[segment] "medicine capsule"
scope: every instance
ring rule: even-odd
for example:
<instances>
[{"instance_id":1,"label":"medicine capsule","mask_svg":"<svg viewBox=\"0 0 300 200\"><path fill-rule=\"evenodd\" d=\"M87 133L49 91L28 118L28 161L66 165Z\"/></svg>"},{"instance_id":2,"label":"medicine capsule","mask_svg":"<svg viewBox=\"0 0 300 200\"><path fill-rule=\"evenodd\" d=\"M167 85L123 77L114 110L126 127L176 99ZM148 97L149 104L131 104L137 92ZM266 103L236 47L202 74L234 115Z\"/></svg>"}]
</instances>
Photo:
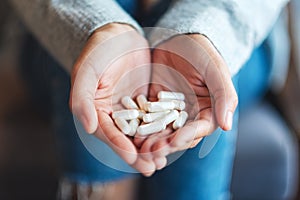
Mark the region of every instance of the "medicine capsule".
<instances>
[{"instance_id":1,"label":"medicine capsule","mask_svg":"<svg viewBox=\"0 0 300 200\"><path fill-rule=\"evenodd\" d=\"M127 135L130 134L131 130L131 128L127 122L124 118L117 118L113 121L115 121L115 123L120 130L125 134Z\"/></svg>"},{"instance_id":2,"label":"medicine capsule","mask_svg":"<svg viewBox=\"0 0 300 200\"><path fill-rule=\"evenodd\" d=\"M175 104L174 103L170 101L171 102L147 102L145 106L148 111L151 112L159 112L163 111L172 110L175 108Z\"/></svg>"},{"instance_id":3,"label":"medicine capsule","mask_svg":"<svg viewBox=\"0 0 300 200\"><path fill-rule=\"evenodd\" d=\"M175 130L180 128L183 127L186 122L186 121L188 117L188 113L184 111L181 111L179 114L179 116L174 122L172 126L173 126L173 130L174 128Z\"/></svg>"},{"instance_id":4,"label":"medicine capsule","mask_svg":"<svg viewBox=\"0 0 300 200\"><path fill-rule=\"evenodd\" d=\"M173 102L175 106L174 109L179 110L180 110L180 111L185 109L186 105L184 101L178 100L163 99L160 99L159 102Z\"/></svg>"},{"instance_id":5,"label":"medicine capsule","mask_svg":"<svg viewBox=\"0 0 300 200\"><path fill-rule=\"evenodd\" d=\"M139 113L138 118L139 119L143 119L143 118L146 113L144 110L138 110Z\"/></svg>"},{"instance_id":6,"label":"medicine capsule","mask_svg":"<svg viewBox=\"0 0 300 200\"><path fill-rule=\"evenodd\" d=\"M134 136L140 123L140 120L138 119L132 119L131 121L130 119L129 125L131 129L128 135L133 136Z\"/></svg>"},{"instance_id":7,"label":"medicine capsule","mask_svg":"<svg viewBox=\"0 0 300 200\"><path fill-rule=\"evenodd\" d=\"M148 102L146 97L144 95L141 95L137 96L136 100L138 104L140 109L146 111L147 111L145 108L145 104Z\"/></svg>"},{"instance_id":8,"label":"medicine capsule","mask_svg":"<svg viewBox=\"0 0 300 200\"><path fill-rule=\"evenodd\" d=\"M166 126L177 119L179 116L179 112L177 110L173 110L171 111L164 117L158 120L159 121L160 121Z\"/></svg>"},{"instance_id":9,"label":"medicine capsule","mask_svg":"<svg viewBox=\"0 0 300 200\"><path fill-rule=\"evenodd\" d=\"M121 102L125 108L130 109L138 109L138 108L137 104L133 101L131 97L127 96L126 96L122 98L121 101Z\"/></svg>"},{"instance_id":10,"label":"medicine capsule","mask_svg":"<svg viewBox=\"0 0 300 200\"><path fill-rule=\"evenodd\" d=\"M154 122L147 124L142 125L137 128L137 134L140 136L144 136L159 132L165 129L166 127L161 121L158 121Z\"/></svg>"},{"instance_id":11,"label":"medicine capsule","mask_svg":"<svg viewBox=\"0 0 300 200\"><path fill-rule=\"evenodd\" d=\"M183 101L185 98L185 97L183 93L176 92L160 91L158 94L158 99L166 99L179 100Z\"/></svg>"},{"instance_id":12,"label":"medicine capsule","mask_svg":"<svg viewBox=\"0 0 300 200\"><path fill-rule=\"evenodd\" d=\"M152 122L158 119L163 117L168 113L171 111L161 111L163 112L148 113L143 116L143 122L148 123Z\"/></svg>"},{"instance_id":13,"label":"medicine capsule","mask_svg":"<svg viewBox=\"0 0 300 200\"><path fill-rule=\"evenodd\" d=\"M112 113L112 118L114 119L118 118L122 118L126 120L129 120L138 118L139 114L139 111L138 110L128 109L129 110L124 110L116 111Z\"/></svg>"}]
</instances>

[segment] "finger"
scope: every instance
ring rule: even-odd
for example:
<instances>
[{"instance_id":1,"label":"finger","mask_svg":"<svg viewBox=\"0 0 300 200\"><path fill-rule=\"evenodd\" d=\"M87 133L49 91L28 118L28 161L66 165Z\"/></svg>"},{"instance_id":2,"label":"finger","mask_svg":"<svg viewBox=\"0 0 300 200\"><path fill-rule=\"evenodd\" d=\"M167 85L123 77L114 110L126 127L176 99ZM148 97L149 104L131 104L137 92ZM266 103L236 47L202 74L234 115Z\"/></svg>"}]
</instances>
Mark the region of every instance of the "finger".
<instances>
[{"instance_id":1,"label":"finger","mask_svg":"<svg viewBox=\"0 0 300 200\"><path fill-rule=\"evenodd\" d=\"M153 152L152 146L159 141L161 141L160 143L161 145L162 141L165 141L172 131L173 130L169 128L161 132L154 134L150 136L146 139L141 147L140 152L141 157L142 157L146 160L151 160L155 157L163 157L166 155L168 155L168 145L169 144L163 143L167 145L164 145L165 149L157 149L154 151ZM161 152L163 151L167 151L167 152Z\"/></svg>"},{"instance_id":2,"label":"finger","mask_svg":"<svg viewBox=\"0 0 300 200\"><path fill-rule=\"evenodd\" d=\"M170 154L175 151L172 151L172 147L170 145L170 139L168 138L172 137L170 135L162 138L161 138L154 143L153 143L151 147L151 151L154 157L164 157Z\"/></svg>"},{"instance_id":3,"label":"finger","mask_svg":"<svg viewBox=\"0 0 300 200\"><path fill-rule=\"evenodd\" d=\"M174 135L172 136L170 145L176 147L184 146L186 144L190 143L196 139L198 139L208 135L214 131L217 128L217 124L212 114L212 110L213 109L210 108L203 110L197 116L195 121L188 122L186 125L176 131Z\"/></svg>"},{"instance_id":4,"label":"finger","mask_svg":"<svg viewBox=\"0 0 300 200\"><path fill-rule=\"evenodd\" d=\"M118 130L114 124L112 120L108 114L103 112L98 112L99 123L99 127L95 134L95 136L102 140L103 141L111 147L123 160L129 164L132 165L136 162L137 158L137 151L134 145L130 139Z\"/></svg>"},{"instance_id":5,"label":"finger","mask_svg":"<svg viewBox=\"0 0 300 200\"><path fill-rule=\"evenodd\" d=\"M167 158L165 157L156 157L155 159L154 157L154 162L156 166L156 169L159 170L163 169L167 164Z\"/></svg>"},{"instance_id":6,"label":"finger","mask_svg":"<svg viewBox=\"0 0 300 200\"><path fill-rule=\"evenodd\" d=\"M166 154L169 154L178 151L184 150L189 148L193 144L195 140L199 140L205 136L206 136L213 132L217 127L217 125L215 121L211 116L211 109L207 109L207 110L201 112L201 115L198 116L196 121L193 121L188 123L183 127L179 129L173 134L166 138L163 138L157 141L156 142L152 147L152 151L154 155L166 156Z\"/></svg>"},{"instance_id":7,"label":"finger","mask_svg":"<svg viewBox=\"0 0 300 200\"><path fill-rule=\"evenodd\" d=\"M214 106L214 112L219 126L224 130L230 130L232 126L232 122L233 114L234 113L238 103L238 100L236 92L232 82L230 74L228 68L226 64L221 56L213 46L212 44L207 44L209 47L207 52L206 52L209 59L205 68L205 75L204 73L206 83L212 97Z\"/></svg>"},{"instance_id":8,"label":"finger","mask_svg":"<svg viewBox=\"0 0 300 200\"><path fill-rule=\"evenodd\" d=\"M190 147L188 148L194 148L201 142L203 138L199 138L199 139L194 140Z\"/></svg>"},{"instance_id":9,"label":"finger","mask_svg":"<svg viewBox=\"0 0 300 200\"><path fill-rule=\"evenodd\" d=\"M102 140L112 148L124 161L140 172L144 175L147 176L151 176L155 171L156 167L154 162L152 161L147 161L142 159L138 156L137 151L131 140L117 129L114 125L109 115L103 112L99 112L98 116L99 118L99 125L101 129L95 133L95 136Z\"/></svg>"},{"instance_id":10,"label":"finger","mask_svg":"<svg viewBox=\"0 0 300 200\"><path fill-rule=\"evenodd\" d=\"M230 130L232 126L232 122L233 114L237 106L238 100L237 95L231 80L230 76L226 76L220 71L212 72L216 70L214 70L208 69L207 76L210 77L208 82L208 88L209 88L211 92L214 106L213 105L215 115L218 123L220 127L224 130ZM212 80L216 80L217 81L212 81Z\"/></svg>"},{"instance_id":11,"label":"finger","mask_svg":"<svg viewBox=\"0 0 300 200\"><path fill-rule=\"evenodd\" d=\"M170 150L171 153L178 152L176 151L181 151L193 148L197 146L202 140L204 138L198 138L194 140L189 143L185 144L184 146L178 147L174 148L176 147L171 147Z\"/></svg>"},{"instance_id":12,"label":"finger","mask_svg":"<svg viewBox=\"0 0 300 200\"><path fill-rule=\"evenodd\" d=\"M150 139L145 141L142 147L141 152L147 152L151 151L155 157L161 157L166 156L174 152L183 150L189 148L195 140L199 140L201 138L210 134L217 128L217 124L215 120L212 115L212 111L211 107L201 111L198 115L194 121L189 122L183 127L171 134L165 135L160 137L154 136Z\"/></svg>"},{"instance_id":13,"label":"finger","mask_svg":"<svg viewBox=\"0 0 300 200\"><path fill-rule=\"evenodd\" d=\"M155 158L159 157L159 158L168 156L170 154L179 151L185 150L189 148L191 146L192 142L188 143L184 143L184 145L183 146L179 146L171 145L172 139L173 138L172 135L170 135L163 138L159 139L160 140L155 142L157 143L154 143L151 149Z\"/></svg>"},{"instance_id":14,"label":"finger","mask_svg":"<svg viewBox=\"0 0 300 200\"><path fill-rule=\"evenodd\" d=\"M145 176L148 177L152 175L154 172L155 174L156 167L154 162L152 161L148 161L141 159L143 158L138 157L135 163L132 164L132 167L136 169L140 172Z\"/></svg>"},{"instance_id":15,"label":"finger","mask_svg":"<svg viewBox=\"0 0 300 200\"><path fill-rule=\"evenodd\" d=\"M136 136L135 136L133 140L133 142L138 149L140 149L142 146L144 142L147 138L148 137Z\"/></svg>"},{"instance_id":16,"label":"finger","mask_svg":"<svg viewBox=\"0 0 300 200\"><path fill-rule=\"evenodd\" d=\"M79 70L78 73L74 74L72 78L72 85L70 99L70 106L73 113L79 120L82 124L85 129L88 133L92 133L96 131L98 124L97 114L94 103L94 98L95 92L97 87L98 79L92 67L85 66L84 69L82 66Z\"/></svg>"},{"instance_id":17,"label":"finger","mask_svg":"<svg viewBox=\"0 0 300 200\"><path fill-rule=\"evenodd\" d=\"M169 137L154 144L152 148L153 151L155 156L166 156L173 153L180 151L182 151L196 147L202 140L204 138L195 138L194 140L190 141L188 140L177 145L172 144L172 141L174 137L170 136ZM181 145L183 146L178 146Z\"/></svg>"}]
</instances>

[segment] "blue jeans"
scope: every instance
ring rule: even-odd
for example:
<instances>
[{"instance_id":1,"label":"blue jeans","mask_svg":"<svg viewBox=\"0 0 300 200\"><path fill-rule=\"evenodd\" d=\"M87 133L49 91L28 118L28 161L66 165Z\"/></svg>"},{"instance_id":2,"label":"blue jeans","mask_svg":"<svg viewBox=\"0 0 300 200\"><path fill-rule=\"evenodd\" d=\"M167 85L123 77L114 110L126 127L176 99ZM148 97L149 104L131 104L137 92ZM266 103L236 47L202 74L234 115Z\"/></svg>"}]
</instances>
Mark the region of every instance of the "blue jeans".
<instances>
[{"instance_id":1,"label":"blue jeans","mask_svg":"<svg viewBox=\"0 0 300 200\"><path fill-rule=\"evenodd\" d=\"M47 102L47 105L42 105L43 109L48 108L53 120L54 129L57 139L57 143L60 154L63 174L74 181L85 182L102 182L111 181L133 176L133 174L119 171L106 166L93 157L84 146L79 138L74 124L73 117L69 109L68 105L70 86L70 77L61 67L36 41L32 36L29 36L25 46L26 49L23 55L23 72L28 78L29 82L33 82L31 86L34 95L40 98L45 98L40 102ZM141 188L143 199L171 199L175 200L188 199L228 199L230 196L230 184L237 132L237 124L238 118L235 114L233 130L229 132L224 132L219 129L217 130L222 132L218 141L212 151L205 157L200 159L198 155L202 142L195 148L187 151L176 161L150 178L143 178ZM243 107L250 103L259 99L267 86L267 79L269 72L264 46L260 46L253 54L251 58L242 71L237 75L233 79L235 87L239 92L240 102ZM131 1L129 0L124 0L125 4ZM252 73L254 76L247 76ZM252 84L255 77L255 84ZM247 91L243 88L247 86Z\"/></svg>"}]
</instances>

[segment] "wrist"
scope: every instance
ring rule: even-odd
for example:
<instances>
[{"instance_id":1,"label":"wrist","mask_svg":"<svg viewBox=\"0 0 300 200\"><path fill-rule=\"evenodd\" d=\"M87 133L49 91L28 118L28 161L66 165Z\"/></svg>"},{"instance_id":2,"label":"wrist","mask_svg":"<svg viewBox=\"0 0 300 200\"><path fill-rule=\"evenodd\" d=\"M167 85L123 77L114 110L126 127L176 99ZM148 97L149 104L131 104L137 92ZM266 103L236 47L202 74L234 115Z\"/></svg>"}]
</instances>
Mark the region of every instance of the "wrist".
<instances>
[{"instance_id":1,"label":"wrist","mask_svg":"<svg viewBox=\"0 0 300 200\"><path fill-rule=\"evenodd\" d=\"M225 62L222 56L214 44L206 35L200 34L188 34L189 37L195 41L205 49L206 53L208 53L212 59L218 59L225 63Z\"/></svg>"},{"instance_id":2,"label":"wrist","mask_svg":"<svg viewBox=\"0 0 300 200\"><path fill-rule=\"evenodd\" d=\"M94 31L93 35L96 34L100 33L102 34L108 32L106 33L113 34L119 34L123 32L132 31L136 31L136 29L130 25L129 24L119 23L110 23L105 25L101 27L100 27Z\"/></svg>"},{"instance_id":3,"label":"wrist","mask_svg":"<svg viewBox=\"0 0 300 200\"><path fill-rule=\"evenodd\" d=\"M89 39L90 42L91 40L93 44L94 43L96 41L97 44L99 41L103 41L102 42L106 40L119 35L126 32L135 32L137 36L141 36L136 29L131 26L132 25L121 23L110 23L100 27L93 32Z\"/></svg>"}]
</instances>

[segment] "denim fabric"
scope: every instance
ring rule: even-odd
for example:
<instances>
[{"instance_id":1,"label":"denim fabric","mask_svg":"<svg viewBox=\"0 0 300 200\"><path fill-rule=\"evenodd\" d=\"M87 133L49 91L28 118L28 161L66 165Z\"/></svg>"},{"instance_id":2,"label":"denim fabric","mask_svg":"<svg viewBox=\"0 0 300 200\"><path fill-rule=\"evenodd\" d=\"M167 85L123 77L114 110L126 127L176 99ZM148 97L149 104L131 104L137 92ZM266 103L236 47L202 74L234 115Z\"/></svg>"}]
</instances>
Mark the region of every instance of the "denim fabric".
<instances>
[{"instance_id":1,"label":"denim fabric","mask_svg":"<svg viewBox=\"0 0 300 200\"><path fill-rule=\"evenodd\" d=\"M137 11L138 7L138 3L137 0L117 0L117 1L122 8L128 13L133 16L136 16Z\"/></svg>"},{"instance_id":2,"label":"denim fabric","mask_svg":"<svg viewBox=\"0 0 300 200\"><path fill-rule=\"evenodd\" d=\"M264 96L270 83L271 65L269 46L267 42L264 42L261 46L256 49L253 53L250 60L246 63L240 71L239 76L240 81L239 82L239 101L240 111L242 112L248 107L260 100L262 96Z\"/></svg>"},{"instance_id":3,"label":"denim fabric","mask_svg":"<svg viewBox=\"0 0 300 200\"><path fill-rule=\"evenodd\" d=\"M201 199L206 200L230 199L230 186L231 174L235 150L235 146L237 133L236 123L237 125L237 114L234 121L235 125L232 131L228 132L221 131L220 129L216 130L222 132L217 143L209 154L201 160L198 155L202 142L195 148L187 151L176 161L162 170L154 174L154 176L150 178L144 178L141 190L142 192L143 199L150 200L154 199L161 200L169 199L176 200L197 200Z\"/></svg>"},{"instance_id":4,"label":"denim fabric","mask_svg":"<svg viewBox=\"0 0 300 200\"><path fill-rule=\"evenodd\" d=\"M51 95L43 95L50 99L45 99L52 106L51 111L53 116L54 130L57 137L57 142L62 164L62 168L64 175L74 180L84 182L104 182L124 178L133 174L118 171L106 166L95 159L86 149L80 140L75 128L73 118L68 106L70 86L70 77L48 53L31 37L29 37L24 49L23 58L26 58L23 63L23 72L25 72L29 82L33 80L32 91L38 91L45 92L43 85ZM211 152L204 158L200 159L198 155L202 142L195 148L187 151L177 160L164 169L158 172L152 178L144 178L142 188L143 194L143 198L154 199L173 199L171 200L200 199L212 200L219 199L228 199L230 196L229 190L232 166L234 157L236 137L237 135L237 115L235 115L233 130L229 132L224 132L218 129L222 133L217 143ZM238 87L238 76L240 76L240 82L239 93L241 105L249 99L259 99L266 87L266 77L268 77L268 70L266 70L266 60L265 51L260 48L254 52L253 55L245 67L234 79L235 86ZM31 79L38 76L44 77L40 79ZM253 73L253 77L248 75ZM51 106L43 105L47 108ZM37 54L43 55L37 57Z\"/></svg>"}]
</instances>

